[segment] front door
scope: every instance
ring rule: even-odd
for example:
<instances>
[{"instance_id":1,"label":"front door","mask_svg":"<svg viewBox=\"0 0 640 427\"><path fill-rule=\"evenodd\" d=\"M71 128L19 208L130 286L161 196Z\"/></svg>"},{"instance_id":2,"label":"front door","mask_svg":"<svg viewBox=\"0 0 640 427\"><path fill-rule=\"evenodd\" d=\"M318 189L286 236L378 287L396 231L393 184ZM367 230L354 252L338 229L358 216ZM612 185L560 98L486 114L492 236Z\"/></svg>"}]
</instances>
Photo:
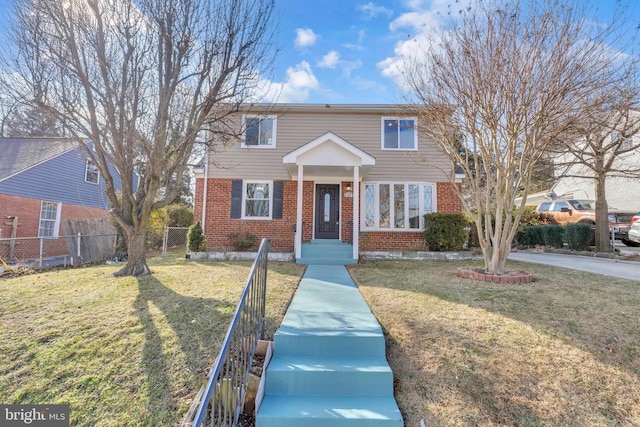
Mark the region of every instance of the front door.
<instances>
[{"instance_id":1,"label":"front door","mask_svg":"<svg viewBox=\"0 0 640 427\"><path fill-rule=\"evenodd\" d=\"M315 239L339 239L339 217L340 213L339 198L339 185L335 184L316 184L316 191L315 227Z\"/></svg>"}]
</instances>

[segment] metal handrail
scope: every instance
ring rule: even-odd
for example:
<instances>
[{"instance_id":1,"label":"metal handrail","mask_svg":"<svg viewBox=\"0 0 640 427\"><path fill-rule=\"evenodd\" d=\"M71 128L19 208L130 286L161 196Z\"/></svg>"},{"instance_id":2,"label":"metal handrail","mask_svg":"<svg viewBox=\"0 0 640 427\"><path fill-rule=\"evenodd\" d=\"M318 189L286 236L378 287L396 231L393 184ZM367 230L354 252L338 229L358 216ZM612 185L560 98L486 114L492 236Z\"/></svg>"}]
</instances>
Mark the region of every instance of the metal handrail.
<instances>
[{"instance_id":1,"label":"metal handrail","mask_svg":"<svg viewBox=\"0 0 640 427\"><path fill-rule=\"evenodd\" d=\"M252 267L244 289L219 353L209 373L209 379L201 398L191 426L198 427L205 425L210 426L236 426L242 408L250 370L256 350L257 340L263 338L266 301L266 284L268 251L270 244L270 239L263 239Z\"/></svg>"}]
</instances>

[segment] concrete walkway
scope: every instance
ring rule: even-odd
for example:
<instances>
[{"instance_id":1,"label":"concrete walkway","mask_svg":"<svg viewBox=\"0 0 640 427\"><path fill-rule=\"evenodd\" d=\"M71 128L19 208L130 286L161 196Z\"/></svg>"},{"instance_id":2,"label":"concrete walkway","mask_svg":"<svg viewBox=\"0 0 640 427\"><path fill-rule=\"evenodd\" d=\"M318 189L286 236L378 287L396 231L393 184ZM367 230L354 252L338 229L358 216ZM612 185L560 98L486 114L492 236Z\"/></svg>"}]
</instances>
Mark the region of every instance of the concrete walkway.
<instances>
[{"instance_id":1,"label":"concrete walkway","mask_svg":"<svg viewBox=\"0 0 640 427\"><path fill-rule=\"evenodd\" d=\"M274 356L266 371L265 397L258 412L256 422L256 427L403 427L403 420L394 397L393 376L385 355L385 338L381 327L343 265L309 265L274 339Z\"/></svg>"},{"instance_id":2,"label":"concrete walkway","mask_svg":"<svg viewBox=\"0 0 640 427\"><path fill-rule=\"evenodd\" d=\"M509 255L509 259L514 260L560 267L589 272L606 276L615 277L632 280L640 281L640 263L638 262L596 257L550 253L544 253L523 251L513 252Z\"/></svg>"}]
</instances>

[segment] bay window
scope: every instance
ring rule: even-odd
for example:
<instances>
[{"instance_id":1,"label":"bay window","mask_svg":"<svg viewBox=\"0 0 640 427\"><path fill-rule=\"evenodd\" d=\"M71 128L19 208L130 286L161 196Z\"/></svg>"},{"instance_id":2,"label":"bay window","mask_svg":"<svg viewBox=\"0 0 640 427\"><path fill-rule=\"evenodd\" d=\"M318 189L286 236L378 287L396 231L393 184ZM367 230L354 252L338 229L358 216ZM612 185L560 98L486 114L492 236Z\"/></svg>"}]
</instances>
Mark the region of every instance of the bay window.
<instances>
[{"instance_id":1,"label":"bay window","mask_svg":"<svg viewBox=\"0 0 640 427\"><path fill-rule=\"evenodd\" d=\"M434 197L435 183L418 183L384 182L369 183L365 182L363 186L363 207L362 230L408 230L419 231L425 228L423 214L435 212L435 201Z\"/></svg>"}]
</instances>

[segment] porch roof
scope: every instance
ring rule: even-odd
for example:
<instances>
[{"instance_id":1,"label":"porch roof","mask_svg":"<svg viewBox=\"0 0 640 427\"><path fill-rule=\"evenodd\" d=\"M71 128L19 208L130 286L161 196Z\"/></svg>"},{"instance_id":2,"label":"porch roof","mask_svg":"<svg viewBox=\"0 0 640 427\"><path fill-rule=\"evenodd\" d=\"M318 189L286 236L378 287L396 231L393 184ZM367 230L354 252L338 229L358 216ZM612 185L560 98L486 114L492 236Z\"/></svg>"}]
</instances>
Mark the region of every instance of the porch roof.
<instances>
[{"instance_id":1,"label":"porch roof","mask_svg":"<svg viewBox=\"0 0 640 427\"><path fill-rule=\"evenodd\" d=\"M353 167L357 166L361 168L360 176L364 176L369 169L375 165L375 158L331 132L327 132L321 136L305 144L293 151L283 156L283 162L292 178L297 177L297 165L304 166L304 176L332 177L348 179L353 176Z\"/></svg>"}]
</instances>

